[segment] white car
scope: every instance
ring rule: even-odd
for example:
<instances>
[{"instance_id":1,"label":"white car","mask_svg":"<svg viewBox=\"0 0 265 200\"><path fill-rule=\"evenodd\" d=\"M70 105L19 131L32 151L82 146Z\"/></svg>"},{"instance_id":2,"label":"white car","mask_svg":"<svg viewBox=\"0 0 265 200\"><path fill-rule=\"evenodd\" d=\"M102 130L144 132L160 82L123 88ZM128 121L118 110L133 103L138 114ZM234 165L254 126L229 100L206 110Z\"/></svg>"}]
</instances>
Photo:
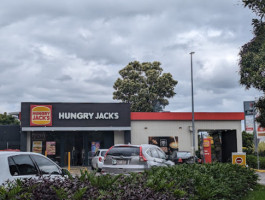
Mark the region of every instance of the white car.
<instances>
[{"instance_id":1,"label":"white car","mask_svg":"<svg viewBox=\"0 0 265 200\"><path fill-rule=\"evenodd\" d=\"M94 157L92 158L91 165L92 170L102 171L101 170L103 165L105 153L109 150L107 149L98 149L98 151L96 152Z\"/></svg>"},{"instance_id":2,"label":"white car","mask_svg":"<svg viewBox=\"0 0 265 200\"><path fill-rule=\"evenodd\" d=\"M27 152L12 152L8 151L10 152L0 152L0 185L4 183L8 180L12 181L16 179L31 178L37 178L40 176L51 176L51 178L56 177L62 177L66 175L66 171L58 166L58 165L48 158L42 155L37 153Z\"/></svg>"}]
</instances>

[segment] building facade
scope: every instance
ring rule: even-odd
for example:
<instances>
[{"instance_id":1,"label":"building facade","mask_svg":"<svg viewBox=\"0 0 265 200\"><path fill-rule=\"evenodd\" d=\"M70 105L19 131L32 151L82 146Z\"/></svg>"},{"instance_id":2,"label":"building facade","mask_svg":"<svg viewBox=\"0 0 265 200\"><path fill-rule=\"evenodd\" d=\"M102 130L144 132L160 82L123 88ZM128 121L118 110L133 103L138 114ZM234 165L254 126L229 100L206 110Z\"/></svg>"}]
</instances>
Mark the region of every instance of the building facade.
<instances>
[{"instance_id":1,"label":"building facade","mask_svg":"<svg viewBox=\"0 0 265 200\"><path fill-rule=\"evenodd\" d=\"M130 112L130 105L123 103L69 103L23 102L21 105L21 150L26 151L31 151L45 154L49 157L57 162L62 166L66 165L68 159L67 154L71 151L71 161L73 165L89 165L89 159L98 148L108 148L115 144L138 144L151 143L159 146L168 154L174 150L183 151L192 151L191 117L191 113L173 113L169 112L149 113L140 113ZM213 135L218 135L222 147L222 161L227 161L232 152L240 152L242 148L241 122L244 118L244 113L195 113L195 130L197 137L201 133L207 132ZM199 140L196 136L196 151L198 148Z\"/></svg>"}]
</instances>

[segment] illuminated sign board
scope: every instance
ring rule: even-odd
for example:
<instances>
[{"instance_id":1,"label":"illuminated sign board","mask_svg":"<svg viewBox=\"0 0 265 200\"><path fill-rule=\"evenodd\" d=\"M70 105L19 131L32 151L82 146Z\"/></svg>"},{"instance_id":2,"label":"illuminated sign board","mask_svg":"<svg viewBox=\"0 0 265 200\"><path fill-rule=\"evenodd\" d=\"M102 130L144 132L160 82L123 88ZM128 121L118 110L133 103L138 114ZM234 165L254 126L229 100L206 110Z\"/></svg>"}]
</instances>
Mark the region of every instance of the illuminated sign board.
<instances>
[{"instance_id":1,"label":"illuminated sign board","mask_svg":"<svg viewBox=\"0 0 265 200\"><path fill-rule=\"evenodd\" d=\"M61 127L130 127L131 120L130 111L130 104L126 103L55 103L33 102L21 102L21 127Z\"/></svg>"},{"instance_id":2,"label":"illuminated sign board","mask_svg":"<svg viewBox=\"0 0 265 200\"><path fill-rule=\"evenodd\" d=\"M31 105L30 108L30 126L52 126L52 106L50 105Z\"/></svg>"}]
</instances>

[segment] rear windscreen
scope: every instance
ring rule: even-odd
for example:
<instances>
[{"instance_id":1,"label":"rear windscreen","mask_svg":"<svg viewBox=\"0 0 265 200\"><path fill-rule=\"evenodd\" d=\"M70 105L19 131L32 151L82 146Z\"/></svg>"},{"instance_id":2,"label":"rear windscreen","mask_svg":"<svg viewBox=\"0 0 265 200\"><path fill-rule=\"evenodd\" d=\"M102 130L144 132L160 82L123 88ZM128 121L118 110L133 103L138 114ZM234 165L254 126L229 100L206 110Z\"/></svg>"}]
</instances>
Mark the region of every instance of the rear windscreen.
<instances>
[{"instance_id":1,"label":"rear windscreen","mask_svg":"<svg viewBox=\"0 0 265 200\"><path fill-rule=\"evenodd\" d=\"M111 149L110 150L107 155L118 156L139 156L140 150L140 148L138 147L114 147Z\"/></svg>"},{"instance_id":2,"label":"rear windscreen","mask_svg":"<svg viewBox=\"0 0 265 200\"><path fill-rule=\"evenodd\" d=\"M106 153L106 151L101 151L101 156L104 157Z\"/></svg>"},{"instance_id":3,"label":"rear windscreen","mask_svg":"<svg viewBox=\"0 0 265 200\"><path fill-rule=\"evenodd\" d=\"M187 152L178 152L177 155L179 157L191 157L191 153Z\"/></svg>"}]
</instances>

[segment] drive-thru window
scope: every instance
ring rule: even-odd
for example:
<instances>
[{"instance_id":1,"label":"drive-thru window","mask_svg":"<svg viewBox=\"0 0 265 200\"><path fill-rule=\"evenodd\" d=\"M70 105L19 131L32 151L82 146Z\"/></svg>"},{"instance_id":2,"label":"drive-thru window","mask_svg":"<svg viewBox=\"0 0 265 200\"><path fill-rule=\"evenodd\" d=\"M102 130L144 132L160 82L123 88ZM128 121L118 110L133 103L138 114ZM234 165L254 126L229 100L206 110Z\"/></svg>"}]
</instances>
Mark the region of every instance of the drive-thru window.
<instances>
[{"instance_id":1,"label":"drive-thru window","mask_svg":"<svg viewBox=\"0 0 265 200\"><path fill-rule=\"evenodd\" d=\"M147 143L158 145L168 154L170 154L174 151L185 151L192 152L192 113L181 112L160 112L158 113L131 113L131 132L132 144ZM200 138L202 131L213 138L213 145L214 151L213 157L214 161L227 162L231 161L232 152L242 152L242 140L241 121L244 120L244 112L214 112L210 113L206 112L195 112L195 132L197 135L195 148L197 152L198 150Z\"/></svg>"}]
</instances>

